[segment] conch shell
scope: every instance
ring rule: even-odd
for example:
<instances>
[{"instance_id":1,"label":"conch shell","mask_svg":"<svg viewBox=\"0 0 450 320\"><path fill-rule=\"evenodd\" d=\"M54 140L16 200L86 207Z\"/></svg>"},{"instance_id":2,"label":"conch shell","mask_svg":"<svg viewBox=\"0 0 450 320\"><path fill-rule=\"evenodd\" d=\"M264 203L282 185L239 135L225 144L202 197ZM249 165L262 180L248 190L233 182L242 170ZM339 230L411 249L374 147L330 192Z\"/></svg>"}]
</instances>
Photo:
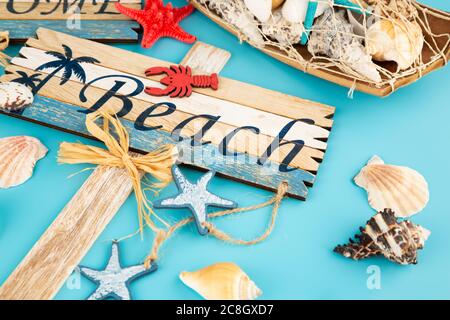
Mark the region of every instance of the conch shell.
<instances>
[{"instance_id":1,"label":"conch shell","mask_svg":"<svg viewBox=\"0 0 450 320\"><path fill-rule=\"evenodd\" d=\"M14 82L8 82L6 83L0 83L0 110L9 111L18 111L23 109L32 103L34 98L32 93L30 89L26 86L22 84Z\"/></svg>"},{"instance_id":2,"label":"conch shell","mask_svg":"<svg viewBox=\"0 0 450 320\"><path fill-rule=\"evenodd\" d=\"M395 61L398 65L398 70L404 70L410 67L414 63L421 53L424 45L424 37L421 29L417 22L413 22L397 19L382 19L377 22L368 28L366 36L366 44L367 52L372 56L374 60L381 61Z\"/></svg>"},{"instance_id":3,"label":"conch shell","mask_svg":"<svg viewBox=\"0 0 450 320\"><path fill-rule=\"evenodd\" d=\"M282 13L284 18L291 23L304 23L309 3L309 0L286 0L282 8ZM317 9L315 13L315 17L321 16L326 9L330 7L326 1L319 1L318 4Z\"/></svg>"},{"instance_id":4,"label":"conch shell","mask_svg":"<svg viewBox=\"0 0 450 320\"><path fill-rule=\"evenodd\" d=\"M39 140L33 137L25 136L13 136L15 137L0 138L0 188L8 188L22 184L32 176L34 166L37 161L44 157L48 150Z\"/></svg>"},{"instance_id":5,"label":"conch shell","mask_svg":"<svg viewBox=\"0 0 450 320\"><path fill-rule=\"evenodd\" d=\"M416 171L406 167L385 164L381 158L374 155L354 179L355 183L367 191L369 203L371 207L378 211L382 210L385 208L390 208L395 211L398 217L408 217L421 211L426 205L429 199L429 194L428 185L424 177Z\"/></svg>"},{"instance_id":6,"label":"conch shell","mask_svg":"<svg viewBox=\"0 0 450 320\"><path fill-rule=\"evenodd\" d=\"M350 239L349 243L345 245L339 245L333 250L347 258L358 260L364 259L373 256L382 255L392 261L403 265L412 264L417 264L417 251L423 249L426 241L431 233L426 229L407 220L399 222L394 212L390 209L385 209L376 214L369 220L364 228L360 228L361 233L356 235L354 240Z\"/></svg>"},{"instance_id":7,"label":"conch shell","mask_svg":"<svg viewBox=\"0 0 450 320\"><path fill-rule=\"evenodd\" d=\"M183 282L185 284L197 292L204 298L208 300L254 300L263 293L240 267L233 263L224 262L215 264L209 266L194 272L180 272L180 278Z\"/></svg>"},{"instance_id":8,"label":"conch shell","mask_svg":"<svg viewBox=\"0 0 450 320\"><path fill-rule=\"evenodd\" d=\"M244 2L249 11L261 22L266 22L270 17L272 10L272 0L244 0Z\"/></svg>"}]
</instances>

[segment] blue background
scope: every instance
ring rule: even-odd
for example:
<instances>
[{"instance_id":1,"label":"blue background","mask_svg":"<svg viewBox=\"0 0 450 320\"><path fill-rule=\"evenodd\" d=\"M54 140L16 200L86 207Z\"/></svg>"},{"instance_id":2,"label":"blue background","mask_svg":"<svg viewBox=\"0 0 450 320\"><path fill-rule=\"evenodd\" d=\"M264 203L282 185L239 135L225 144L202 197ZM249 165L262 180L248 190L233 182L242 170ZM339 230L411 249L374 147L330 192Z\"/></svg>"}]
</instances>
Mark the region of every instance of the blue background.
<instances>
[{"instance_id":1,"label":"blue background","mask_svg":"<svg viewBox=\"0 0 450 320\"><path fill-rule=\"evenodd\" d=\"M287 66L244 44L197 12L182 22L182 26L202 41L230 51L233 55L221 75L337 107L335 121L325 159L320 169L317 181L306 202L288 199L283 202L275 230L267 241L251 247L232 246L210 237L199 237L193 224L184 228L173 237L162 250L159 270L132 283L131 289L134 299L200 299L199 295L181 283L177 276L182 270L192 271L216 262L231 261L241 266L264 292L262 299L437 299L450 298L450 226L449 195L450 165L449 161L450 73L445 67L384 99L356 92L353 100L347 98L347 89L303 73ZM368 205L365 191L354 184L352 178L373 154L378 154L388 163L405 165L420 171L428 181L431 197L428 206L412 220L433 231L415 266L399 266L380 257L358 262L348 260L332 252L335 245L345 242L374 212ZM1 115L0 120L0 136L29 135L39 138L49 149L48 155L38 163L33 178L19 187L0 191L0 284L6 279L90 174L85 172L68 180L68 176L88 166L56 165L58 145L63 141L93 141ZM135 198L131 196L81 263L94 268L104 268L110 251L110 240L128 235L137 229ZM216 225L239 238L251 239L264 229L270 214L270 208L218 220ZM210 189L223 196L233 199L243 206L259 203L270 197L272 193L216 177ZM119 46L126 49L178 63L191 46L169 39L162 39L150 50L143 49L137 44ZM151 246L152 235L148 232L143 242L138 236L121 243L123 265L135 264L143 260ZM95 285L83 278L79 288L65 285L57 295L56 299L84 299L95 289ZM368 269L373 264L381 269L381 290L371 290L367 288ZM173 222L190 214L187 210L167 210L159 214ZM450 1L426 0L427 4L450 12ZM196 179L201 173L184 169L190 179ZM176 191L172 184L161 195L170 195ZM19 47L14 45L6 53L16 54ZM176 6L182 5L184 1L173 1Z\"/></svg>"}]
</instances>

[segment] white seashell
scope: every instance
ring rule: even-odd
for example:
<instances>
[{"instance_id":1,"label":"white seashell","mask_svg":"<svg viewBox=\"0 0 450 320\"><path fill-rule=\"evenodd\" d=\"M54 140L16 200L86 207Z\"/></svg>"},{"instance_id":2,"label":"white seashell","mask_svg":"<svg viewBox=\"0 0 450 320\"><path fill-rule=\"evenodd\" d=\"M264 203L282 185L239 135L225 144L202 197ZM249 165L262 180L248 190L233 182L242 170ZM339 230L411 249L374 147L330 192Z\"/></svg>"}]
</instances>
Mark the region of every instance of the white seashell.
<instances>
[{"instance_id":1,"label":"white seashell","mask_svg":"<svg viewBox=\"0 0 450 320\"><path fill-rule=\"evenodd\" d=\"M180 278L183 282L185 284L197 292L204 298L208 300L253 300L262 294L262 292L240 267L233 263L228 263L227 262L214 264L194 272L180 272Z\"/></svg>"},{"instance_id":2,"label":"white seashell","mask_svg":"<svg viewBox=\"0 0 450 320\"><path fill-rule=\"evenodd\" d=\"M399 19L393 20L383 19L374 24L367 30L366 43L367 52L372 56L374 60L381 61L395 61L398 65L398 70L405 70L411 66L419 56L422 51L424 43L424 37L420 26L415 22L404 21Z\"/></svg>"},{"instance_id":3,"label":"white seashell","mask_svg":"<svg viewBox=\"0 0 450 320\"><path fill-rule=\"evenodd\" d=\"M34 166L37 161L44 157L48 150L39 140L33 137L25 136L13 136L15 137L0 138L0 188L8 188L22 184L32 176Z\"/></svg>"},{"instance_id":4,"label":"white seashell","mask_svg":"<svg viewBox=\"0 0 450 320\"><path fill-rule=\"evenodd\" d=\"M295 44L300 42L301 36L304 31L304 27L302 23L291 23L284 19L280 9L274 11L271 17L268 22L261 27L263 33L268 37L275 40L279 43L283 45L288 45Z\"/></svg>"},{"instance_id":5,"label":"white seashell","mask_svg":"<svg viewBox=\"0 0 450 320\"><path fill-rule=\"evenodd\" d=\"M6 83L0 83L0 109L8 111L17 111L23 109L29 105L33 102L33 95L30 89L24 85L19 83L13 82L8 82Z\"/></svg>"},{"instance_id":6,"label":"white seashell","mask_svg":"<svg viewBox=\"0 0 450 320\"><path fill-rule=\"evenodd\" d=\"M309 0L286 0L282 8L282 13L284 18L288 21L292 23L304 23L307 12ZM319 1L315 15L315 17L320 16L329 7L328 3L324 1Z\"/></svg>"},{"instance_id":7,"label":"white seashell","mask_svg":"<svg viewBox=\"0 0 450 320\"><path fill-rule=\"evenodd\" d=\"M416 171L406 167L385 164L381 158L374 155L354 179L355 183L367 191L370 206L376 210L381 211L386 208L390 208L395 212L397 217L407 217L415 214L421 211L427 205L429 198L429 194L428 185L424 177Z\"/></svg>"},{"instance_id":8,"label":"white seashell","mask_svg":"<svg viewBox=\"0 0 450 320\"><path fill-rule=\"evenodd\" d=\"M270 17L272 10L272 0L244 0L244 2L246 6L253 15L261 22L266 22Z\"/></svg>"}]
</instances>

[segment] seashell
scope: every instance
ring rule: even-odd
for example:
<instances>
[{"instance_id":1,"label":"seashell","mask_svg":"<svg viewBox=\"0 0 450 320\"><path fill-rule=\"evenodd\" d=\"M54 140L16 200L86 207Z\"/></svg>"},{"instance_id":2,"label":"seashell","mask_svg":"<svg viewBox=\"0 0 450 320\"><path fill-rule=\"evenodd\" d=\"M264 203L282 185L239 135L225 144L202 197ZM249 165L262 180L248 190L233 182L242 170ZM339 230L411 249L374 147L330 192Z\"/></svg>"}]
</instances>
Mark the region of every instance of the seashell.
<instances>
[{"instance_id":1,"label":"seashell","mask_svg":"<svg viewBox=\"0 0 450 320\"><path fill-rule=\"evenodd\" d=\"M309 3L309 0L286 0L282 8L282 13L284 18L288 21L292 23L304 23ZM317 9L315 13L315 17L320 16L328 7L329 9L329 4L325 1L320 1L318 4Z\"/></svg>"},{"instance_id":2,"label":"seashell","mask_svg":"<svg viewBox=\"0 0 450 320\"><path fill-rule=\"evenodd\" d=\"M0 31L0 51L1 51L7 48L9 44L9 31Z\"/></svg>"},{"instance_id":3,"label":"seashell","mask_svg":"<svg viewBox=\"0 0 450 320\"><path fill-rule=\"evenodd\" d=\"M274 11L271 17L267 23L261 26L262 32L268 37L275 40L282 45L287 45L299 43L303 32L304 32L304 27L302 23L291 23L284 19L280 9Z\"/></svg>"},{"instance_id":4,"label":"seashell","mask_svg":"<svg viewBox=\"0 0 450 320\"><path fill-rule=\"evenodd\" d=\"M33 95L29 88L22 84L14 82L9 82L5 83L0 83L0 110L13 111L18 111L23 109L29 105L33 102Z\"/></svg>"},{"instance_id":5,"label":"seashell","mask_svg":"<svg viewBox=\"0 0 450 320\"><path fill-rule=\"evenodd\" d=\"M313 55L325 55L340 62L370 80L376 82L381 82L381 77L376 66L372 61L371 56L366 53L365 49L359 40L353 34L353 26L346 20L345 15L346 11L342 10L336 12L330 7L318 18L313 26L308 43L308 51Z\"/></svg>"},{"instance_id":6,"label":"seashell","mask_svg":"<svg viewBox=\"0 0 450 320\"><path fill-rule=\"evenodd\" d=\"M272 0L244 0L244 2L249 11L261 22L266 22L270 17L272 10Z\"/></svg>"},{"instance_id":7,"label":"seashell","mask_svg":"<svg viewBox=\"0 0 450 320\"><path fill-rule=\"evenodd\" d=\"M354 179L355 183L366 190L368 194L368 200L371 207L378 211L387 208L392 208L396 213L398 217L408 217L421 211L425 206L429 199L429 194L428 185L423 176L416 171L407 167L391 165L386 165L380 157L374 155Z\"/></svg>"},{"instance_id":8,"label":"seashell","mask_svg":"<svg viewBox=\"0 0 450 320\"><path fill-rule=\"evenodd\" d=\"M286 0L272 0L272 10L274 10L280 7L285 1Z\"/></svg>"},{"instance_id":9,"label":"seashell","mask_svg":"<svg viewBox=\"0 0 450 320\"><path fill-rule=\"evenodd\" d=\"M194 272L180 272L180 278L183 282L185 284L197 292L204 298L208 300L253 300L262 294L262 292L240 267L233 263L224 262L215 264L209 266Z\"/></svg>"},{"instance_id":10,"label":"seashell","mask_svg":"<svg viewBox=\"0 0 450 320\"><path fill-rule=\"evenodd\" d=\"M374 24L367 30L366 39L366 44L367 52L377 61L396 61L399 70L404 70L410 67L414 63L421 53L424 45L424 37L421 29L417 22L411 22L398 19L394 20L383 19Z\"/></svg>"},{"instance_id":11,"label":"seashell","mask_svg":"<svg viewBox=\"0 0 450 320\"><path fill-rule=\"evenodd\" d=\"M204 5L215 12L227 22L237 28L241 33L247 37L250 43L257 47L264 47L264 40L258 27L258 23L251 12L247 8L241 0L236 1L222 0L198 0L199 3Z\"/></svg>"},{"instance_id":12,"label":"seashell","mask_svg":"<svg viewBox=\"0 0 450 320\"><path fill-rule=\"evenodd\" d=\"M8 188L22 184L32 176L34 166L37 161L44 157L48 150L39 140L33 137L25 136L13 136L15 137L0 138L0 188Z\"/></svg>"},{"instance_id":13,"label":"seashell","mask_svg":"<svg viewBox=\"0 0 450 320\"><path fill-rule=\"evenodd\" d=\"M349 259L360 260L373 256L382 255L392 261L403 265L412 264L417 264L417 251L423 249L426 241L430 235L430 231L409 221L405 220L400 222L392 209L385 209L376 214L369 220L364 228L360 228L360 234L355 235L355 240L350 239L349 244L337 246L334 251Z\"/></svg>"}]
</instances>

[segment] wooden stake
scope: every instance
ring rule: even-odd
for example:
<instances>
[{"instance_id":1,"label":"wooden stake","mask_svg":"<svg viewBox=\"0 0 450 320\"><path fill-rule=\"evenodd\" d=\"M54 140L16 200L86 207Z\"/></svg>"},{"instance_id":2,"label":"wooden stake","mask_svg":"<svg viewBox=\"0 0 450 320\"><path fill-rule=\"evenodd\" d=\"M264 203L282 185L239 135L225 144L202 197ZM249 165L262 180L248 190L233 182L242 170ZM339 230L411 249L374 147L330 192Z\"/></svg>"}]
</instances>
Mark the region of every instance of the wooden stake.
<instances>
[{"instance_id":1,"label":"wooden stake","mask_svg":"<svg viewBox=\"0 0 450 320\"><path fill-rule=\"evenodd\" d=\"M58 292L70 274L86 254L98 237L115 215L132 191L132 184L125 169L114 168L99 166L92 174L22 261L5 282L0 289L0 300L37 300L52 299ZM208 59L214 59L215 70L211 71L219 73L229 57L223 50L212 50L205 45L193 47L187 56L205 56L200 52L194 52L198 50L209 50L209 52L218 52L225 62L221 63L213 53L203 62L208 65Z\"/></svg>"}]
</instances>

